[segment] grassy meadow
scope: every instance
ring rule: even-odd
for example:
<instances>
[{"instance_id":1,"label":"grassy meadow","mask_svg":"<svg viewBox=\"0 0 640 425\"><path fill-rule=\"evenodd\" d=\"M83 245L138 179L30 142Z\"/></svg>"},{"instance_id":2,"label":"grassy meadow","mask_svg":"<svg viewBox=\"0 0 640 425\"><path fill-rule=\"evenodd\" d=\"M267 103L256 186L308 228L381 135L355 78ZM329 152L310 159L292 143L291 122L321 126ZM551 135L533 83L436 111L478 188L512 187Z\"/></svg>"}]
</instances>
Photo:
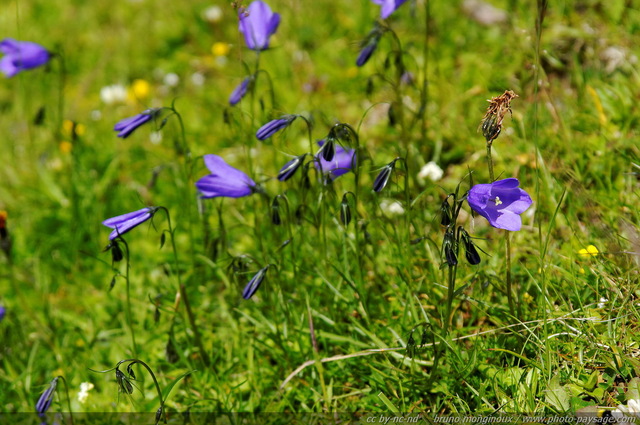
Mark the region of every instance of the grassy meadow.
<instances>
[{"instance_id":1,"label":"grassy meadow","mask_svg":"<svg viewBox=\"0 0 640 425\"><path fill-rule=\"evenodd\" d=\"M112 2L5 0L0 7L0 37L36 42L55 54L47 64L0 80L0 210L7 213L0 259L0 307L0 413L35 412L38 399L54 378L61 375L49 412L156 412L161 404L153 377L141 363L111 371L121 360L138 359L156 376L168 421L185 412L412 413L430 421L435 415L504 414L570 415L614 409L640 398L640 188L639 107L640 5L625 0L488 1L496 9L480 13L488 3L409 0L381 22L380 6L368 0L267 1L282 20L266 51L249 50L238 28L238 1L116 0ZM514 177L533 200L518 231L499 230L470 208L464 197L472 186ZM247 175L261 188L248 196L202 199L194 183L209 174L202 157L213 153ZM348 171L332 181L315 169L316 141L329 138L356 155ZM105 219L145 208L160 207L151 219L121 237L122 260L114 263ZM491 147L491 174L481 124L490 100L508 90L517 94ZM169 108L125 138L118 138L113 125L148 108ZM263 142L255 133L264 124L287 113L302 116ZM355 62L377 20L383 29L370 60L358 67ZM306 153L303 164L287 182L275 178L288 160ZM229 96L248 75L256 76L242 100L231 107ZM242 295L251 278L261 286L249 300ZM379 172L390 171L386 187L373 191ZM468 244L478 248L480 264L467 262ZM444 200L455 212L452 223L443 225ZM459 238L461 226L470 238Z\"/></svg>"}]
</instances>

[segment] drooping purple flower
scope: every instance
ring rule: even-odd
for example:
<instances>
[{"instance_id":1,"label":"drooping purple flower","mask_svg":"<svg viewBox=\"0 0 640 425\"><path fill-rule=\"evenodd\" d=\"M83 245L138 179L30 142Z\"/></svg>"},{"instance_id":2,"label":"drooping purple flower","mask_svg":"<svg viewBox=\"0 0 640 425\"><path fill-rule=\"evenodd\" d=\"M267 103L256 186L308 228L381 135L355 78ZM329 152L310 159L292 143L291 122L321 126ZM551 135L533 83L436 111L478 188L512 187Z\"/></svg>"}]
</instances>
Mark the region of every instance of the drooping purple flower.
<instances>
[{"instance_id":1,"label":"drooping purple flower","mask_svg":"<svg viewBox=\"0 0 640 425\"><path fill-rule=\"evenodd\" d=\"M24 70L35 68L44 65L50 60L51 56L50 52L42 46L36 43L24 41L20 41L10 38L6 38L0 42L0 50L4 55L0 62L0 72L3 72L7 77L11 77Z\"/></svg>"},{"instance_id":2,"label":"drooping purple flower","mask_svg":"<svg viewBox=\"0 0 640 425\"><path fill-rule=\"evenodd\" d=\"M293 176L303 163L307 153L295 157L289 161L282 167L277 176L278 180L283 182L288 180Z\"/></svg>"},{"instance_id":3,"label":"drooping purple flower","mask_svg":"<svg viewBox=\"0 0 640 425\"><path fill-rule=\"evenodd\" d=\"M251 82L253 78L251 76L245 78L233 91L230 96L229 101L229 105L233 106L240 102L247 93Z\"/></svg>"},{"instance_id":4,"label":"drooping purple flower","mask_svg":"<svg viewBox=\"0 0 640 425\"><path fill-rule=\"evenodd\" d=\"M356 63L357 67L361 67L367 63L370 58L377 48L378 44L378 40L370 41L364 45L359 54Z\"/></svg>"},{"instance_id":5,"label":"drooping purple flower","mask_svg":"<svg viewBox=\"0 0 640 425\"><path fill-rule=\"evenodd\" d=\"M247 300L251 298L255 293L263 282L270 265L267 266L259 270L253 277L245 287L242 294L243 298Z\"/></svg>"},{"instance_id":6,"label":"drooping purple flower","mask_svg":"<svg viewBox=\"0 0 640 425\"><path fill-rule=\"evenodd\" d=\"M352 170L356 163L356 152L352 149L346 149L336 143L335 150L335 154L330 162L324 159L322 153L314 155L314 163L316 168L333 180L342 175L347 173ZM324 140L322 140L317 143L321 148L324 144Z\"/></svg>"},{"instance_id":7,"label":"drooping purple flower","mask_svg":"<svg viewBox=\"0 0 640 425\"><path fill-rule=\"evenodd\" d=\"M270 6L260 0L253 1L246 9L239 10L239 30L243 33L248 49L260 51L269 48L269 39L276 31L280 22L280 15L271 11Z\"/></svg>"},{"instance_id":8,"label":"drooping purple flower","mask_svg":"<svg viewBox=\"0 0 640 425\"><path fill-rule=\"evenodd\" d=\"M139 127L146 123L155 118L161 109L159 108L150 108L137 115L124 119L115 124L114 129L115 131L119 131L117 137L124 138L128 137L131 133Z\"/></svg>"},{"instance_id":9,"label":"drooping purple flower","mask_svg":"<svg viewBox=\"0 0 640 425\"><path fill-rule=\"evenodd\" d=\"M257 131L256 136L259 140L263 141L270 137L277 132L289 126L297 117L297 115L283 115L282 117L273 120L269 122L264 125Z\"/></svg>"},{"instance_id":10,"label":"drooping purple flower","mask_svg":"<svg viewBox=\"0 0 640 425\"><path fill-rule=\"evenodd\" d=\"M407 0L371 0L376 4L381 5L381 11L380 15L381 19L386 19Z\"/></svg>"},{"instance_id":11,"label":"drooping purple flower","mask_svg":"<svg viewBox=\"0 0 640 425\"><path fill-rule=\"evenodd\" d=\"M39 416L43 417L46 412L49 408L51 406L57 385L58 377L55 377L51 382L49 386L43 393L38 400L35 407L37 412Z\"/></svg>"},{"instance_id":12,"label":"drooping purple flower","mask_svg":"<svg viewBox=\"0 0 640 425\"><path fill-rule=\"evenodd\" d=\"M201 198L228 197L237 198L250 195L256 191L256 183L247 175L243 172L227 164L220 156L210 154L204 156L204 161L211 174L203 177L195 183L196 188L202 193Z\"/></svg>"},{"instance_id":13,"label":"drooping purple flower","mask_svg":"<svg viewBox=\"0 0 640 425\"><path fill-rule=\"evenodd\" d=\"M506 178L508 179L499 180L489 184L478 184L472 187L467 196L467 200L472 209L487 219L493 227L514 231L520 230L522 224L520 214L527 210L532 203L532 200L525 190L519 188L519 181L515 178Z\"/></svg>"},{"instance_id":14,"label":"drooping purple flower","mask_svg":"<svg viewBox=\"0 0 640 425\"><path fill-rule=\"evenodd\" d=\"M0 305L0 322L4 319L6 312L6 308L4 306Z\"/></svg>"},{"instance_id":15,"label":"drooping purple flower","mask_svg":"<svg viewBox=\"0 0 640 425\"><path fill-rule=\"evenodd\" d=\"M102 224L110 228L114 229L109 236L109 240L113 240L119 236L124 234L153 217L157 209L153 207L147 207L136 211L104 220Z\"/></svg>"}]
</instances>

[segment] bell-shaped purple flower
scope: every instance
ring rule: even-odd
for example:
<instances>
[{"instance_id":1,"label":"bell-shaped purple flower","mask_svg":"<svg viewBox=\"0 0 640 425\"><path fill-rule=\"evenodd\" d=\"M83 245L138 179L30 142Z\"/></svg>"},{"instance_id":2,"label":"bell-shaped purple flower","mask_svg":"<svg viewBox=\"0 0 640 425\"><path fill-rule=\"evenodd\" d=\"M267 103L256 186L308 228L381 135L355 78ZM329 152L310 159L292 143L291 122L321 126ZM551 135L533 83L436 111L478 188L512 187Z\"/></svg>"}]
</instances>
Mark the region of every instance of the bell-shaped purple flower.
<instances>
[{"instance_id":1,"label":"bell-shaped purple flower","mask_svg":"<svg viewBox=\"0 0 640 425\"><path fill-rule=\"evenodd\" d=\"M257 131L256 135L257 139L263 141L267 139L277 132L289 126L297 117L297 115L285 115L277 119L272 120L264 125Z\"/></svg>"},{"instance_id":2,"label":"bell-shaped purple flower","mask_svg":"<svg viewBox=\"0 0 640 425\"><path fill-rule=\"evenodd\" d=\"M516 231L520 230L522 224L520 214L527 210L532 203L532 200L525 190L519 188L519 181L515 178L506 178L508 179L499 180L489 184L478 184L472 187L467 196L467 200L472 209L487 219L492 226L498 228L512 231Z\"/></svg>"},{"instance_id":3,"label":"bell-shaped purple flower","mask_svg":"<svg viewBox=\"0 0 640 425\"><path fill-rule=\"evenodd\" d=\"M0 72L3 72L7 77L11 77L24 70L35 68L44 65L50 60L51 56L50 52L40 45L36 43L24 41L20 41L10 38L6 38L0 42L0 50L4 55L0 62Z\"/></svg>"},{"instance_id":4,"label":"bell-shaped purple flower","mask_svg":"<svg viewBox=\"0 0 640 425\"><path fill-rule=\"evenodd\" d=\"M227 164L220 156L210 154L204 156L204 161L211 174L203 177L195 183L196 188L202 193L201 198L228 197L237 198L250 195L256 191L256 183L247 175L243 172Z\"/></svg>"},{"instance_id":5,"label":"bell-shaped purple flower","mask_svg":"<svg viewBox=\"0 0 640 425\"><path fill-rule=\"evenodd\" d=\"M405 0L371 0L376 4L381 5L381 11L380 16L382 20L387 18L404 3L407 1Z\"/></svg>"},{"instance_id":6,"label":"bell-shaped purple flower","mask_svg":"<svg viewBox=\"0 0 640 425\"><path fill-rule=\"evenodd\" d=\"M117 137L124 138L128 137L131 133L139 127L155 118L161 109L158 108L150 108L137 115L124 119L115 124L114 129L115 131L119 131Z\"/></svg>"},{"instance_id":7,"label":"bell-shaped purple flower","mask_svg":"<svg viewBox=\"0 0 640 425\"><path fill-rule=\"evenodd\" d=\"M150 219L158 208L151 207L147 207L136 211L104 220L102 224L110 228L114 229L109 236L109 239L112 240L126 233L141 224Z\"/></svg>"},{"instance_id":8,"label":"bell-shaped purple flower","mask_svg":"<svg viewBox=\"0 0 640 425\"><path fill-rule=\"evenodd\" d=\"M280 14L272 12L269 6L261 0L254 1L245 9L240 10L239 15L239 29L243 34L248 48L257 51L266 50L269 46L269 39L276 31L280 22Z\"/></svg>"},{"instance_id":9,"label":"bell-shaped purple flower","mask_svg":"<svg viewBox=\"0 0 640 425\"><path fill-rule=\"evenodd\" d=\"M240 102L247 93L253 78L252 76L247 77L234 89L229 98L229 105L233 106Z\"/></svg>"},{"instance_id":10,"label":"bell-shaped purple flower","mask_svg":"<svg viewBox=\"0 0 640 425\"><path fill-rule=\"evenodd\" d=\"M6 308L4 306L0 305L0 322L4 319L6 312Z\"/></svg>"},{"instance_id":11,"label":"bell-shaped purple flower","mask_svg":"<svg viewBox=\"0 0 640 425\"><path fill-rule=\"evenodd\" d=\"M57 385L58 377L55 377L51 382L49 386L43 393L38 400L36 404L36 411L39 416L43 417L51 405L53 400L53 397L55 393Z\"/></svg>"},{"instance_id":12,"label":"bell-shaped purple flower","mask_svg":"<svg viewBox=\"0 0 640 425\"><path fill-rule=\"evenodd\" d=\"M346 149L336 143L335 148L335 154L330 161L324 160L322 153L314 155L314 163L316 168L333 180L342 175L347 173L352 170L356 163L356 152L352 149ZM321 148L324 144L324 140L322 140L317 143Z\"/></svg>"}]
</instances>

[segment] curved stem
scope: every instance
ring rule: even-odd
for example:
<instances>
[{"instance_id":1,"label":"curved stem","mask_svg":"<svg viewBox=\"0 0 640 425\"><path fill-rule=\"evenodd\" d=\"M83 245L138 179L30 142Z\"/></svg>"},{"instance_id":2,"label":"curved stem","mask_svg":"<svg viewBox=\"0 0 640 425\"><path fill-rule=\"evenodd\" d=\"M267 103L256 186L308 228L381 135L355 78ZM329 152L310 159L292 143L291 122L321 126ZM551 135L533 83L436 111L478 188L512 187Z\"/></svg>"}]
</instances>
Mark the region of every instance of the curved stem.
<instances>
[{"instance_id":1,"label":"curved stem","mask_svg":"<svg viewBox=\"0 0 640 425\"><path fill-rule=\"evenodd\" d=\"M74 423L73 419L73 415L70 402L69 390L68 385L65 378L62 376L58 376L58 378L62 380L64 384L65 388L66 395L70 418L70 421L71 425L75 424Z\"/></svg>"},{"instance_id":2,"label":"curved stem","mask_svg":"<svg viewBox=\"0 0 640 425\"><path fill-rule=\"evenodd\" d=\"M164 401L162 393L157 379L155 375L149 366L144 362L138 359L127 359L119 361L114 369L118 369L121 364L127 362L132 362L127 366L129 367L134 364L141 364L149 373L153 379L160 402L160 408L164 416L164 422L167 423L166 412L164 408Z\"/></svg>"},{"instance_id":3,"label":"curved stem","mask_svg":"<svg viewBox=\"0 0 640 425\"><path fill-rule=\"evenodd\" d=\"M509 307L510 312L512 316L516 317L516 312L515 303L513 297L512 287L511 270L511 252L510 235L510 231L505 230L506 234L506 288Z\"/></svg>"}]
</instances>

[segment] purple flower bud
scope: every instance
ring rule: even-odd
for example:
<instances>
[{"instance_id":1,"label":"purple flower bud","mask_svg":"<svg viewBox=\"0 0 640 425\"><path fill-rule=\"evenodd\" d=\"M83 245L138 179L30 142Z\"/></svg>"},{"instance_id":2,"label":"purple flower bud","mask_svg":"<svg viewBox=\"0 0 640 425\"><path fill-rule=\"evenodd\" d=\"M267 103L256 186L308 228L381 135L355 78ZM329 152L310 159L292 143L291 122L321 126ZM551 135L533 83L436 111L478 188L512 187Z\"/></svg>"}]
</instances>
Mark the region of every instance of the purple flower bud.
<instances>
[{"instance_id":1,"label":"purple flower bud","mask_svg":"<svg viewBox=\"0 0 640 425\"><path fill-rule=\"evenodd\" d=\"M120 121L114 126L114 130L119 132L117 136L121 138L126 138L135 130L142 125L151 120L155 118L161 109L159 108L150 108L132 117L126 118Z\"/></svg>"},{"instance_id":2,"label":"purple flower bud","mask_svg":"<svg viewBox=\"0 0 640 425\"><path fill-rule=\"evenodd\" d=\"M281 181L286 181L291 178L300 167L303 163L304 159L307 154L305 154L295 157L284 165L279 172L277 178Z\"/></svg>"},{"instance_id":3,"label":"purple flower bud","mask_svg":"<svg viewBox=\"0 0 640 425\"><path fill-rule=\"evenodd\" d=\"M38 400L36 404L36 411L41 418L51 406L57 385L58 377L55 377L51 382L49 386L43 393Z\"/></svg>"},{"instance_id":4,"label":"purple flower bud","mask_svg":"<svg viewBox=\"0 0 640 425\"><path fill-rule=\"evenodd\" d=\"M251 298L255 293L263 282L270 265L268 265L257 272L254 276L249 282L244 289L242 294L243 298L247 300Z\"/></svg>"},{"instance_id":5,"label":"purple flower bud","mask_svg":"<svg viewBox=\"0 0 640 425\"><path fill-rule=\"evenodd\" d=\"M334 180L338 177L351 171L356 163L356 154L355 150L344 148L338 144L335 145L335 154L330 162L325 160L321 152L315 155L314 158L315 167L330 178L330 180ZM320 140L317 144L322 147L324 143L324 140Z\"/></svg>"},{"instance_id":6,"label":"purple flower bud","mask_svg":"<svg viewBox=\"0 0 640 425\"><path fill-rule=\"evenodd\" d=\"M141 224L150 219L158 208L148 207L137 211L118 216L105 220L102 224L110 228L114 229L109 236L109 239L112 240L126 233Z\"/></svg>"},{"instance_id":7,"label":"purple flower bud","mask_svg":"<svg viewBox=\"0 0 640 425\"><path fill-rule=\"evenodd\" d=\"M247 8L239 10L239 30L244 36L246 44L249 49L260 51L269 48L269 39L276 31L280 22L280 15L277 13L273 13L268 5L260 0L256 0L250 4Z\"/></svg>"},{"instance_id":8,"label":"purple flower bud","mask_svg":"<svg viewBox=\"0 0 640 425\"><path fill-rule=\"evenodd\" d=\"M269 122L264 125L257 131L256 135L257 139L262 141L267 139L277 132L289 126L297 117L297 115L285 115Z\"/></svg>"},{"instance_id":9,"label":"purple flower bud","mask_svg":"<svg viewBox=\"0 0 640 425\"><path fill-rule=\"evenodd\" d=\"M228 165L220 156L210 154L204 156L204 161L211 174L203 177L195 183L196 188L202 193L202 198L226 197L238 198L250 195L256 191L256 183L247 175L241 171Z\"/></svg>"},{"instance_id":10,"label":"purple flower bud","mask_svg":"<svg viewBox=\"0 0 640 425\"><path fill-rule=\"evenodd\" d=\"M393 171L395 167L397 159L384 166L374 181L373 188L374 192L381 192L386 186Z\"/></svg>"},{"instance_id":11,"label":"purple flower bud","mask_svg":"<svg viewBox=\"0 0 640 425\"><path fill-rule=\"evenodd\" d=\"M377 38L374 42L370 42L364 45L358 56L356 63L357 66L360 67L367 63L370 58L377 48L378 44Z\"/></svg>"},{"instance_id":12,"label":"purple flower bud","mask_svg":"<svg viewBox=\"0 0 640 425\"><path fill-rule=\"evenodd\" d=\"M240 102L240 101L246 94L249 88L249 86L252 81L253 77L250 76L245 78L234 90L231 94L229 100L229 105L233 106Z\"/></svg>"},{"instance_id":13,"label":"purple flower bud","mask_svg":"<svg viewBox=\"0 0 640 425\"><path fill-rule=\"evenodd\" d=\"M478 184L472 187L467 196L467 200L472 209L487 219L492 226L498 228L513 231L517 231L521 229L521 219L520 214L527 210L532 203L532 199L524 190L519 188L519 181L515 178L506 178L508 179L499 180L489 184Z\"/></svg>"},{"instance_id":14,"label":"purple flower bud","mask_svg":"<svg viewBox=\"0 0 640 425\"><path fill-rule=\"evenodd\" d=\"M51 54L42 46L36 43L16 40L11 38L6 38L0 42L0 50L4 55L0 62L0 72L2 72L8 77L12 77L20 72L24 70L35 68L45 64L50 60Z\"/></svg>"},{"instance_id":15,"label":"purple flower bud","mask_svg":"<svg viewBox=\"0 0 640 425\"><path fill-rule=\"evenodd\" d=\"M381 11L380 15L381 19L386 19L407 0L371 0L376 4L381 5Z\"/></svg>"},{"instance_id":16,"label":"purple flower bud","mask_svg":"<svg viewBox=\"0 0 640 425\"><path fill-rule=\"evenodd\" d=\"M4 319L6 312L6 308L4 306L0 305L0 322Z\"/></svg>"}]
</instances>

